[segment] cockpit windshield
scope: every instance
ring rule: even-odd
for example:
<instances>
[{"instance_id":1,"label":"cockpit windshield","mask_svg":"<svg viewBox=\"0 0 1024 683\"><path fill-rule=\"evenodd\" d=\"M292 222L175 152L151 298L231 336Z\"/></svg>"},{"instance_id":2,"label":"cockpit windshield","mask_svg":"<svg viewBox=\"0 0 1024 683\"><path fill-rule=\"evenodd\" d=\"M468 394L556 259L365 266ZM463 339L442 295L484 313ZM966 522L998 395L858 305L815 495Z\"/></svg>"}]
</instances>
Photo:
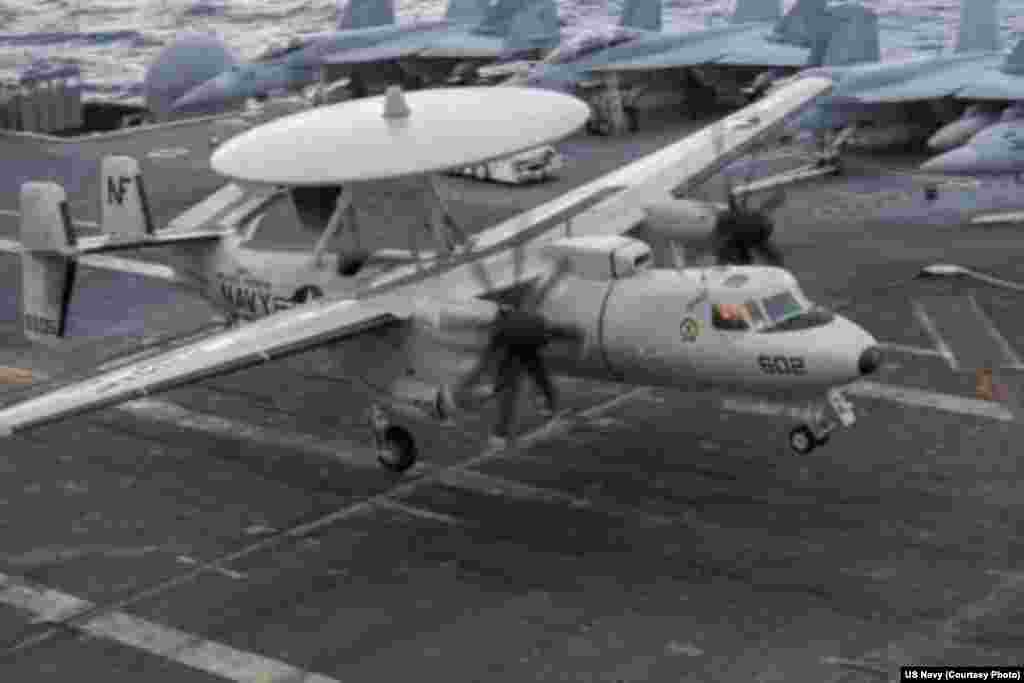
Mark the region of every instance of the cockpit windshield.
<instances>
[{"instance_id":1,"label":"cockpit windshield","mask_svg":"<svg viewBox=\"0 0 1024 683\"><path fill-rule=\"evenodd\" d=\"M301 38L297 37L293 37L286 41L271 44L268 48L257 57L255 61L267 61L279 58L300 50L307 46L307 42Z\"/></svg>"},{"instance_id":2,"label":"cockpit windshield","mask_svg":"<svg viewBox=\"0 0 1024 683\"><path fill-rule=\"evenodd\" d=\"M768 319L773 323L777 323L800 313L804 310L802 305L791 292L785 291L762 300Z\"/></svg>"},{"instance_id":3,"label":"cockpit windshield","mask_svg":"<svg viewBox=\"0 0 1024 683\"><path fill-rule=\"evenodd\" d=\"M621 27L611 27L611 28L587 31L577 35L570 39L563 45L554 50L543 62L549 64L563 64L579 60L595 52L633 40L639 36L637 32Z\"/></svg>"},{"instance_id":4,"label":"cockpit windshield","mask_svg":"<svg viewBox=\"0 0 1024 683\"><path fill-rule=\"evenodd\" d=\"M788 332L813 328L829 324L833 321L835 316L831 311L797 298L790 290L763 299L762 303L768 319L760 331L765 333Z\"/></svg>"},{"instance_id":5,"label":"cockpit windshield","mask_svg":"<svg viewBox=\"0 0 1024 683\"><path fill-rule=\"evenodd\" d=\"M722 330L748 330L763 323L764 318L755 301L750 301L743 303L717 303L712 306L712 323L714 328Z\"/></svg>"}]
</instances>

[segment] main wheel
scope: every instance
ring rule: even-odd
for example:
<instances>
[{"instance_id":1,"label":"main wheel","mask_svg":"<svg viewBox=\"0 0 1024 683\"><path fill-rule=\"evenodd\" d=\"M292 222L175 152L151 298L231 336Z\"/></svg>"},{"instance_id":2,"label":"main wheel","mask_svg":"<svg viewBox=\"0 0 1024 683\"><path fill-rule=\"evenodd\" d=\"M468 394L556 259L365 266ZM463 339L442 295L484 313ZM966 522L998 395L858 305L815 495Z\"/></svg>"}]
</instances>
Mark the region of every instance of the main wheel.
<instances>
[{"instance_id":1,"label":"main wheel","mask_svg":"<svg viewBox=\"0 0 1024 683\"><path fill-rule=\"evenodd\" d=\"M817 440L810 428L805 425L802 425L795 428L790 432L789 439L789 443L792 450L799 455L805 455L810 453L818 444Z\"/></svg>"},{"instance_id":2,"label":"main wheel","mask_svg":"<svg viewBox=\"0 0 1024 683\"><path fill-rule=\"evenodd\" d=\"M378 461L386 468L395 472L403 472L410 468L415 462L418 454L414 439L408 430L398 426L389 426L380 438L378 454Z\"/></svg>"}]
</instances>

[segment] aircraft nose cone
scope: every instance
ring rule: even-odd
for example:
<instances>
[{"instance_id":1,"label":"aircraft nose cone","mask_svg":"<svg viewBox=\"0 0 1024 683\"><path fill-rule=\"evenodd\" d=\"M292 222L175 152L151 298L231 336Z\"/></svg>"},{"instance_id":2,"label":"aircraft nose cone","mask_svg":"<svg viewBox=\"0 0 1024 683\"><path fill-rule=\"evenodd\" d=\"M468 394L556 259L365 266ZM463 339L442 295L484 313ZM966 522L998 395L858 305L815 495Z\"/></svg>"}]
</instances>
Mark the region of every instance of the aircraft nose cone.
<instances>
[{"instance_id":1,"label":"aircraft nose cone","mask_svg":"<svg viewBox=\"0 0 1024 683\"><path fill-rule=\"evenodd\" d=\"M976 151L968 147L961 147L932 158L920 166L921 170L926 172L943 173L969 173L974 172L978 169L980 162L980 156Z\"/></svg>"},{"instance_id":2,"label":"aircraft nose cone","mask_svg":"<svg viewBox=\"0 0 1024 683\"><path fill-rule=\"evenodd\" d=\"M861 375L869 375L874 373L880 368L882 360L882 351L876 346L871 346L862 352L858 361L858 369Z\"/></svg>"}]
</instances>

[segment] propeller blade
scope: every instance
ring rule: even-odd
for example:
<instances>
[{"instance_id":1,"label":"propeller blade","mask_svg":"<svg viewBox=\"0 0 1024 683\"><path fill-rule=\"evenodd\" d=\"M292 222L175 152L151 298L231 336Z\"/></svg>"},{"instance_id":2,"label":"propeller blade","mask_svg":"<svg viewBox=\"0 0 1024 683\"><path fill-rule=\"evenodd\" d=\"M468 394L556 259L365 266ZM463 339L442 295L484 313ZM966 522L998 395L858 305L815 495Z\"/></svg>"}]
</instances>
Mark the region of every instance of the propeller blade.
<instances>
[{"instance_id":1,"label":"propeller blade","mask_svg":"<svg viewBox=\"0 0 1024 683\"><path fill-rule=\"evenodd\" d=\"M460 379L455 388L453 393L456 403L465 403L468 394L480 383L484 376L494 367L498 354L498 348L492 344L485 349L481 354L476 364L464 377Z\"/></svg>"},{"instance_id":2,"label":"propeller blade","mask_svg":"<svg viewBox=\"0 0 1024 683\"><path fill-rule=\"evenodd\" d=\"M778 190L767 199L762 202L758 210L761 213L772 213L785 203L787 198L785 192L781 190Z\"/></svg>"},{"instance_id":3,"label":"propeller blade","mask_svg":"<svg viewBox=\"0 0 1024 683\"><path fill-rule=\"evenodd\" d=\"M524 310L534 311L541 306L553 290L568 274L570 269L570 265L568 259L560 259L556 265L555 268L546 280L541 284L533 289L524 296L522 306Z\"/></svg>"},{"instance_id":4,"label":"propeller blade","mask_svg":"<svg viewBox=\"0 0 1024 683\"><path fill-rule=\"evenodd\" d=\"M765 262L772 266L783 267L783 256L781 250L770 240L765 240L755 245Z\"/></svg>"}]
</instances>

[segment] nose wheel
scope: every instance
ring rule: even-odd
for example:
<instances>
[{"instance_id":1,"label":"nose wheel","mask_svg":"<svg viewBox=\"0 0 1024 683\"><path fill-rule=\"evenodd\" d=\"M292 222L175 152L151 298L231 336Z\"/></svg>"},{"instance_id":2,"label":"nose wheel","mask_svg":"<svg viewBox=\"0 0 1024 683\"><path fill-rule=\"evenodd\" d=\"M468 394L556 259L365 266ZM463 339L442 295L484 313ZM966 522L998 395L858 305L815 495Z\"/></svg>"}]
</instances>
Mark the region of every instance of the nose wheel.
<instances>
[{"instance_id":1,"label":"nose wheel","mask_svg":"<svg viewBox=\"0 0 1024 683\"><path fill-rule=\"evenodd\" d=\"M404 472L413 466L417 460L418 450L412 434L406 429L400 426L392 425L385 411L377 405L371 407L370 420L377 452L377 460L382 466L391 471L398 473Z\"/></svg>"},{"instance_id":2,"label":"nose wheel","mask_svg":"<svg viewBox=\"0 0 1024 683\"><path fill-rule=\"evenodd\" d=\"M827 443L829 439L829 434L817 435L814 432L808 425L800 425L791 431L789 437L789 444L792 451L798 455L806 455L812 452L814 449Z\"/></svg>"}]
</instances>

